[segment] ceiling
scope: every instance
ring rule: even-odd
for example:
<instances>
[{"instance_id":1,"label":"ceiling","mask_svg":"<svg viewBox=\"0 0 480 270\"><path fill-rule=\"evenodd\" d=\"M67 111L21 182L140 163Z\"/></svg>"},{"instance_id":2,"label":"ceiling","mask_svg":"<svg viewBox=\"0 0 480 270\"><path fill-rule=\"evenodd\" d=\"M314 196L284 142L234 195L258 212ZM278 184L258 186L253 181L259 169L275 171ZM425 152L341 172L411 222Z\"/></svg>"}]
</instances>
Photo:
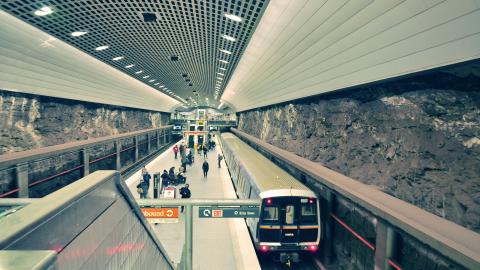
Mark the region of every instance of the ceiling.
<instances>
[{"instance_id":1,"label":"ceiling","mask_svg":"<svg viewBox=\"0 0 480 270\"><path fill-rule=\"evenodd\" d=\"M383 1L365 0L276 0L270 2L263 16L223 94L222 101L230 105L236 111L242 111L324 93L455 63L480 58L480 1L476 0L457 1L453 0L388 0Z\"/></svg>"},{"instance_id":2,"label":"ceiling","mask_svg":"<svg viewBox=\"0 0 480 270\"><path fill-rule=\"evenodd\" d=\"M216 107L220 104L219 99L243 53L268 3L268 0L242 1L214 0L210 1L186 0L165 0L161 1L143 0L126 0L120 1L98 0L43 0L33 1L14 0L1 2L2 9L22 20L71 45L155 89L176 99L189 107L204 106ZM227 18L228 13L242 18L241 22ZM235 41L227 40L223 35L233 37ZM101 51L101 46L109 46Z\"/></svg>"}]
</instances>

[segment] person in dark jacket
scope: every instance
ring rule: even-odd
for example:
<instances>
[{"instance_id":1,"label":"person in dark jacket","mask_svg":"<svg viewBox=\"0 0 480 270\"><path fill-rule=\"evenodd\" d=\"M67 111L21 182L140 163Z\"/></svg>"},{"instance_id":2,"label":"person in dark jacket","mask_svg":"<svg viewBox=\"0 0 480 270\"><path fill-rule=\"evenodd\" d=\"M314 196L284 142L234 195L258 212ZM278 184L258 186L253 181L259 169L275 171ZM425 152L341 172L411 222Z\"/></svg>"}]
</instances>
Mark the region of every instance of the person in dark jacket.
<instances>
[{"instance_id":1,"label":"person in dark jacket","mask_svg":"<svg viewBox=\"0 0 480 270\"><path fill-rule=\"evenodd\" d=\"M145 167L144 166L144 168L145 170L142 176L144 184L146 188L144 192L145 192L145 198L146 198L150 184L151 177L150 172L149 174Z\"/></svg>"},{"instance_id":2,"label":"person in dark jacket","mask_svg":"<svg viewBox=\"0 0 480 270\"><path fill-rule=\"evenodd\" d=\"M204 145L203 143L202 150L203 148L204 158L207 158L207 155L208 149L205 143Z\"/></svg>"},{"instance_id":3,"label":"person in dark jacket","mask_svg":"<svg viewBox=\"0 0 480 270\"><path fill-rule=\"evenodd\" d=\"M175 179L175 167L171 167L169 170L169 181L170 183L174 183Z\"/></svg>"},{"instance_id":4,"label":"person in dark jacket","mask_svg":"<svg viewBox=\"0 0 480 270\"><path fill-rule=\"evenodd\" d=\"M191 197L191 191L189 189L189 184L186 184L185 186L180 189L180 194L182 199L187 199ZM184 208L184 206L181 206L181 212L183 212Z\"/></svg>"},{"instance_id":5,"label":"person in dark jacket","mask_svg":"<svg viewBox=\"0 0 480 270\"><path fill-rule=\"evenodd\" d=\"M168 186L169 182L169 175L167 171L165 170L163 170L163 172L161 176L162 181L162 185L163 187Z\"/></svg>"},{"instance_id":6,"label":"person in dark jacket","mask_svg":"<svg viewBox=\"0 0 480 270\"><path fill-rule=\"evenodd\" d=\"M142 179L141 179L139 183L136 187L138 192L140 196L140 199L145 199L147 198L148 188L149 188L146 182Z\"/></svg>"},{"instance_id":7,"label":"person in dark jacket","mask_svg":"<svg viewBox=\"0 0 480 270\"><path fill-rule=\"evenodd\" d=\"M208 164L207 160L205 160L202 165L202 169L203 171L204 177L207 177L208 172L209 168L209 164Z\"/></svg>"},{"instance_id":8,"label":"person in dark jacket","mask_svg":"<svg viewBox=\"0 0 480 270\"><path fill-rule=\"evenodd\" d=\"M223 160L223 156L219 153L217 157L218 163L218 168L221 168L221 161Z\"/></svg>"}]
</instances>

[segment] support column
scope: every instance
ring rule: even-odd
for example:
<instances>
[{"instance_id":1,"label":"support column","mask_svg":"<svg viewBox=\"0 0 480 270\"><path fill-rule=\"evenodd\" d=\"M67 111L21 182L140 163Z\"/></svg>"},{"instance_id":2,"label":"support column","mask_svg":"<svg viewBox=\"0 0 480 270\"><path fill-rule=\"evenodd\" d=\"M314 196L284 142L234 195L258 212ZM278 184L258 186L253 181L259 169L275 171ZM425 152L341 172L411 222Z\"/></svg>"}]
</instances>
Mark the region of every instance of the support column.
<instances>
[{"instance_id":1,"label":"support column","mask_svg":"<svg viewBox=\"0 0 480 270\"><path fill-rule=\"evenodd\" d=\"M377 219L376 230L375 258L375 265L374 270L387 270L391 268L387 262L388 258L393 255L394 248L395 232L390 228L388 224L383 221L384 220Z\"/></svg>"},{"instance_id":2,"label":"support column","mask_svg":"<svg viewBox=\"0 0 480 270\"><path fill-rule=\"evenodd\" d=\"M114 144L116 152L116 159L115 168L117 171L121 171L121 144L120 140L118 140L114 142Z\"/></svg>"},{"instance_id":3,"label":"support column","mask_svg":"<svg viewBox=\"0 0 480 270\"><path fill-rule=\"evenodd\" d=\"M160 148L160 133L161 131L157 129L156 134L156 149L159 150Z\"/></svg>"},{"instance_id":4,"label":"support column","mask_svg":"<svg viewBox=\"0 0 480 270\"><path fill-rule=\"evenodd\" d=\"M193 269L193 261L192 257L193 253L192 251L193 243L192 244L193 238L192 239L193 231L193 207L190 203L185 206L185 260L185 270L189 270Z\"/></svg>"},{"instance_id":5,"label":"support column","mask_svg":"<svg viewBox=\"0 0 480 270\"><path fill-rule=\"evenodd\" d=\"M87 148L85 148L81 150L82 159L83 167L83 177L89 175L89 152Z\"/></svg>"},{"instance_id":6,"label":"support column","mask_svg":"<svg viewBox=\"0 0 480 270\"><path fill-rule=\"evenodd\" d=\"M168 142L169 144L172 140L172 137L171 139L172 135L172 131L170 129L168 132Z\"/></svg>"},{"instance_id":7,"label":"support column","mask_svg":"<svg viewBox=\"0 0 480 270\"><path fill-rule=\"evenodd\" d=\"M15 167L16 179L16 186L19 188L18 195L19 198L27 198L29 197L29 193L28 180L29 182L28 175L28 165L26 164L20 164Z\"/></svg>"},{"instance_id":8,"label":"support column","mask_svg":"<svg viewBox=\"0 0 480 270\"><path fill-rule=\"evenodd\" d=\"M324 249L324 258L326 264L332 264L334 261L333 239L334 227L333 219L330 214L334 212L336 197L334 193L329 189L326 194L326 198L327 202L326 211L327 213L323 216L326 218L324 223L325 227L324 231L325 233L325 238L321 241L325 244Z\"/></svg>"},{"instance_id":9,"label":"support column","mask_svg":"<svg viewBox=\"0 0 480 270\"><path fill-rule=\"evenodd\" d=\"M149 133L147 133L147 155L150 154L151 150L151 134Z\"/></svg>"},{"instance_id":10,"label":"support column","mask_svg":"<svg viewBox=\"0 0 480 270\"><path fill-rule=\"evenodd\" d=\"M139 158L139 148L138 135L135 135L134 140L135 145L135 149L134 158L135 162L137 162Z\"/></svg>"}]
</instances>

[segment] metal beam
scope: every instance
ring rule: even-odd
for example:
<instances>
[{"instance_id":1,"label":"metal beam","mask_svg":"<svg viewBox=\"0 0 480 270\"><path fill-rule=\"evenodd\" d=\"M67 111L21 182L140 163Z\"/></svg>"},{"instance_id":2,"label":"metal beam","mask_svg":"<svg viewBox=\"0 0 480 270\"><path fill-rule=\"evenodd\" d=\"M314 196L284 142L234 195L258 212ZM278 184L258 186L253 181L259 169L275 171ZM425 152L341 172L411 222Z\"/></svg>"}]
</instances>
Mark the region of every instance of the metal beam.
<instances>
[{"instance_id":1,"label":"metal beam","mask_svg":"<svg viewBox=\"0 0 480 270\"><path fill-rule=\"evenodd\" d=\"M249 199L245 200L241 199L136 199L137 202L140 207L153 206L185 206L189 205L198 206L236 206L255 205L260 206L261 202L260 200L253 200Z\"/></svg>"}]
</instances>

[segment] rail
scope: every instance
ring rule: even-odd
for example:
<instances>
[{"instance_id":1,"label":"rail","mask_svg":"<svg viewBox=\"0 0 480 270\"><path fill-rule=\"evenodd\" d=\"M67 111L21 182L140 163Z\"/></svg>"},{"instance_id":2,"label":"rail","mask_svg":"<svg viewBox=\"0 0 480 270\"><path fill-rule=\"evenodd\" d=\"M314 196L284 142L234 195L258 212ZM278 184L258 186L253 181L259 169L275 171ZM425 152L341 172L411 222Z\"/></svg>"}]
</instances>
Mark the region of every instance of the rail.
<instances>
[{"instance_id":1,"label":"rail","mask_svg":"<svg viewBox=\"0 0 480 270\"><path fill-rule=\"evenodd\" d=\"M56 251L57 257L56 261L57 269L75 269L81 266L86 269L107 269L120 268L131 269L135 268L144 269L174 269L173 264L157 238L155 233L142 214L128 188L117 171L97 171L65 187L42 198L29 201L25 200L18 201L8 199L13 205L26 204L23 208L0 219L0 248L4 253L4 258L12 261L10 269L18 269L23 265L23 261L13 260L19 252L25 252L25 259L38 257L33 253L41 251Z\"/></svg>"},{"instance_id":2,"label":"rail","mask_svg":"<svg viewBox=\"0 0 480 270\"><path fill-rule=\"evenodd\" d=\"M330 221L326 223L328 231L332 231L330 223L334 220L351 232L356 233L349 226L336 217L333 210L336 196L345 198L373 215L376 234L375 245L365 240L364 244L375 253L374 257L375 269L403 269L393 257L393 251L398 243L398 238L394 235L407 235L427 246L427 253L433 251L467 269L480 269L480 235L454 223L434 215L413 205L396 198L376 189L327 168L321 165L269 144L261 140L236 129L231 129L235 134L271 158L287 167L292 173L317 190L323 190L320 195L328 204ZM354 234L357 239L364 238ZM332 246L326 249L331 250Z\"/></svg>"},{"instance_id":3,"label":"rail","mask_svg":"<svg viewBox=\"0 0 480 270\"><path fill-rule=\"evenodd\" d=\"M108 169L115 169L124 172L139 162L168 144L171 140L171 126L163 126L163 127L132 132L81 141L73 142L30 150L8 154L0 155L0 173L3 178L7 178L11 175L11 189L0 194L0 198L4 198L15 194L19 197L29 197L29 189L38 185L49 181L81 170L77 179L92 172L91 166L109 158L116 158ZM74 164L69 168L49 174L37 180L33 179L30 174L36 170L28 166L38 162L47 161L53 158L60 158L69 154L80 155L73 159ZM91 159L92 149L96 147L108 145L112 143L114 152L98 157ZM124 165L122 161L122 154L125 159L132 158L133 164ZM133 141L131 146L123 148L122 141L129 140ZM143 146L145 149L146 154L141 157L140 150ZM130 158L125 152L133 150ZM143 140L138 139L143 136L147 138Z\"/></svg>"}]
</instances>

